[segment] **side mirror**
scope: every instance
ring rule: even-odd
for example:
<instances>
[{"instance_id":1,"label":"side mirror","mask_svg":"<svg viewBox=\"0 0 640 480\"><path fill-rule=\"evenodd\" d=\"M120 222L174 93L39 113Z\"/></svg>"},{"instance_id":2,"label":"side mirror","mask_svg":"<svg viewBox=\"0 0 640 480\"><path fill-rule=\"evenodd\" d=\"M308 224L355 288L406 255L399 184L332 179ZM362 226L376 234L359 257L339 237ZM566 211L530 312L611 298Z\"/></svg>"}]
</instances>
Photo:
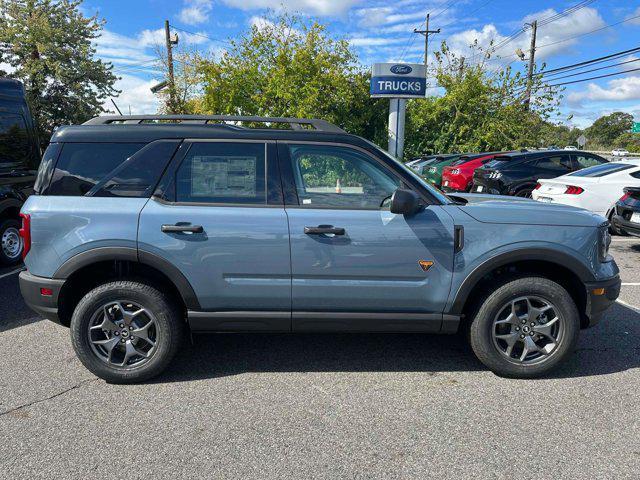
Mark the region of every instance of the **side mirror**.
<instances>
[{"instance_id":1,"label":"side mirror","mask_svg":"<svg viewBox=\"0 0 640 480\"><path fill-rule=\"evenodd\" d=\"M397 189L392 196L390 209L391 213L406 215L411 215L417 212L420 206L420 200L417 194L411 190Z\"/></svg>"}]
</instances>

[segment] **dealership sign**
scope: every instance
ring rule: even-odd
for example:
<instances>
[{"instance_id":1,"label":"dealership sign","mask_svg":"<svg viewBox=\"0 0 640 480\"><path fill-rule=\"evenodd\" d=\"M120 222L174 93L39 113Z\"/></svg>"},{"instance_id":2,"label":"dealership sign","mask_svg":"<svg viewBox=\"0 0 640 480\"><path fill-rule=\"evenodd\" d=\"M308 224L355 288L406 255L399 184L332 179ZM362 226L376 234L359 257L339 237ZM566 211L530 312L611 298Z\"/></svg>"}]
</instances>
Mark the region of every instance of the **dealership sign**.
<instances>
[{"instance_id":1,"label":"dealership sign","mask_svg":"<svg viewBox=\"0 0 640 480\"><path fill-rule=\"evenodd\" d=\"M426 94L426 81L424 64L387 63L378 63L373 65L370 87L370 92L372 97L404 98L424 98Z\"/></svg>"}]
</instances>

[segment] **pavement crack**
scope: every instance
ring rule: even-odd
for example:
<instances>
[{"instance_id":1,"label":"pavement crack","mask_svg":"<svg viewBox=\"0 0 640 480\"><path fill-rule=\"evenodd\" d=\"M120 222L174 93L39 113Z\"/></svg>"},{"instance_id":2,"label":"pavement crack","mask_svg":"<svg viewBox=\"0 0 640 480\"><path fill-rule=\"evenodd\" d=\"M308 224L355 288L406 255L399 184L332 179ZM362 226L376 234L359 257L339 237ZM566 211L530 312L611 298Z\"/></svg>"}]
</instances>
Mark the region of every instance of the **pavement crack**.
<instances>
[{"instance_id":1,"label":"pavement crack","mask_svg":"<svg viewBox=\"0 0 640 480\"><path fill-rule=\"evenodd\" d=\"M93 378L82 381L64 390L56 393L45 398L32 401L27 403L10 409L2 412L0 412L0 417L6 415L11 414L34 405L48 401L63 395L69 392L77 389L89 383L98 381L98 378Z\"/></svg>"}]
</instances>

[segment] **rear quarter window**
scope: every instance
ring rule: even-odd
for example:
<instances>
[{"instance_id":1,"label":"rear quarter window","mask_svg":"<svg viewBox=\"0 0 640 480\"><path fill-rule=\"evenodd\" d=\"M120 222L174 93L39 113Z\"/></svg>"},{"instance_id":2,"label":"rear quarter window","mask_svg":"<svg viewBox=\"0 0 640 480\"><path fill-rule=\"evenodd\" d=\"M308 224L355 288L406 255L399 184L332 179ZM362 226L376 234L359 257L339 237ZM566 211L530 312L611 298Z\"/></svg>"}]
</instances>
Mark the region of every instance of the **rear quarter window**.
<instances>
[{"instance_id":1,"label":"rear quarter window","mask_svg":"<svg viewBox=\"0 0 640 480\"><path fill-rule=\"evenodd\" d=\"M593 177L591 178L603 177L611 174L616 173L633 168L635 167L632 165L621 163L605 163L579 170L570 174L570 176L583 177Z\"/></svg>"},{"instance_id":2,"label":"rear quarter window","mask_svg":"<svg viewBox=\"0 0 640 480\"><path fill-rule=\"evenodd\" d=\"M99 182L136 152L146 145L143 143L68 143L63 145L46 195L69 196L84 196Z\"/></svg>"}]
</instances>

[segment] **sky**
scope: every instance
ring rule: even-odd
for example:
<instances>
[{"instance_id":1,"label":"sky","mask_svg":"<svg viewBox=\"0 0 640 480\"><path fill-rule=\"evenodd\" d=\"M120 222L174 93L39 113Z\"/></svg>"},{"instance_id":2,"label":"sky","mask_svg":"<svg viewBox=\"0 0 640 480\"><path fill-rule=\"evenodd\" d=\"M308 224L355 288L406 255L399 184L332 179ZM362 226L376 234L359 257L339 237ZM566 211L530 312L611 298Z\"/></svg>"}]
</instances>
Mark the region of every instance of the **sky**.
<instances>
[{"instance_id":1,"label":"sky","mask_svg":"<svg viewBox=\"0 0 640 480\"><path fill-rule=\"evenodd\" d=\"M425 14L430 13L430 29L441 29L440 33L429 38L434 51L444 39L453 51L466 57L469 64L480 60L471 53L469 45L476 41L481 45L498 44L535 19L541 21L580 3L585 5L563 17L538 28L536 61L547 65L547 70L631 49L640 46L640 0L430 0L92 0L85 0L82 8L88 14L97 14L106 20L104 31L96 41L97 56L113 63L115 72L120 78L116 86L123 92L115 99L122 111L136 114L155 113L158 99L149 91L161 76L154 68L157 52L164 44L164 21L168 20L179 37L181 46L215 56L223 52L228 42L273 13L284 10L318 20L326 25L331 34L349 40L364 67L376 62L423 62L424 38L411 32L415 28L424 28ZM640 70L612 77L578 83L566 87L559 117L555 121L584 128L602 115L617 111L631 112L640 122ZM514 54L517 47L528 53L531 31L525 30L494 53L486 66L496 72L507 65L525 71L527 65ZM589 74L555 81L571 81L640 67L640 53L615 60L626 64Z\"/></svg>"}]
</instances>

